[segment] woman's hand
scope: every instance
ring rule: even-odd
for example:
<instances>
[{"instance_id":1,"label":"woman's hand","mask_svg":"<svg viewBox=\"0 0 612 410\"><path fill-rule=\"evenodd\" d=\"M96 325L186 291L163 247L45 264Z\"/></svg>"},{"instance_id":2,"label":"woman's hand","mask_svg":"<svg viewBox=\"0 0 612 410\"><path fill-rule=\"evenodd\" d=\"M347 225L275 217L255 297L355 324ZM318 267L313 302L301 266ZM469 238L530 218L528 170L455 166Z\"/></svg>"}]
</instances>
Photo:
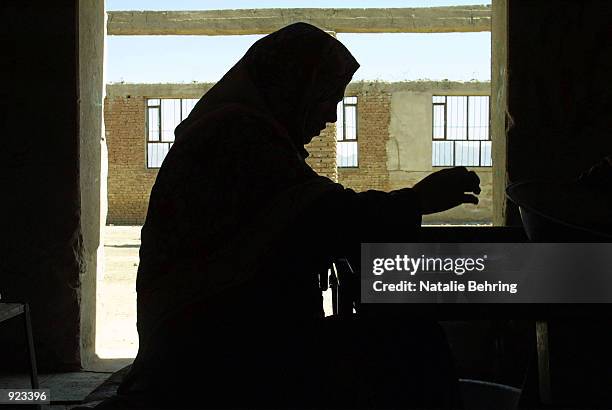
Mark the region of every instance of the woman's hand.
<instances>
[{"instance_id":1,"label":"woman's hand","mask_svg":"<svg viewBox=\"0 0 612 410\"><path fill-rule=\"evenodd\" d=\"M478 204L478 198L474 195L466 193L480 194L480 180L476 173L472 171L468 171L465 167L455 167L441 170L429 175L417 183L412 189L417 193L419 201L420 209L422 214L430 214L444 211L455 207L464 203Z\"/></svg>"}]
</instances>

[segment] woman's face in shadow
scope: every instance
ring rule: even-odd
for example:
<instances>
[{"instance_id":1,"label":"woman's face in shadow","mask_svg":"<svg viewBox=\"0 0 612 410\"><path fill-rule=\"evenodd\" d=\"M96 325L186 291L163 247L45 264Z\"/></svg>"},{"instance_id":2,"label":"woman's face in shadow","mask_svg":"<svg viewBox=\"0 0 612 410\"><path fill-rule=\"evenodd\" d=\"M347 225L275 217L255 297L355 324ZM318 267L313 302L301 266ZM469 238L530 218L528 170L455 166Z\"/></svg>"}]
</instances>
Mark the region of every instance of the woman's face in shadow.
<instances>
[{"instance_id":1,"label":"woman's face in shadow","mask_svg":"<svg viewBox=\"0 0 612 410\"><path fill-rule=\"evenodd\" d=\"M340 100L332 99L315 104L307 113L304 124L304 145L308 144L313 138L319 135L322 130L326 128L326 124L336 122L337 118L337 105Z\"/></svg>"}]
</instances>

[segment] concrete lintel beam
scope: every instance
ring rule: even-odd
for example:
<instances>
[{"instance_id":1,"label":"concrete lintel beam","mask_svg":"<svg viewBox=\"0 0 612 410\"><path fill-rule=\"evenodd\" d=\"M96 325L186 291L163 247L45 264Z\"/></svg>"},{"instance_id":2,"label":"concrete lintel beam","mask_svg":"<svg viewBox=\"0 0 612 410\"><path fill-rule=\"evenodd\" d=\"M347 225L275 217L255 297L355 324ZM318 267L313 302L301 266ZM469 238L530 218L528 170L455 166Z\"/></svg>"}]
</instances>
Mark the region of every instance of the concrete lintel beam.
<instances>
[{"instance_id":1,"label":"concrete lintel beam","mask_svg":"<svg viewBox=\"0 0 612 410\"><path fill-rule=\"evenodd\" d=\"M307 22L323 29L339 33L433 33L456 32L478 32L491 31L491 6L474 6L418 8L319 9L313 8L291 9L253 9L186 11L109 11L107 29L108 35L234 35L267 34L287 25L299 21Z\"/></svg>"}]
</instances>

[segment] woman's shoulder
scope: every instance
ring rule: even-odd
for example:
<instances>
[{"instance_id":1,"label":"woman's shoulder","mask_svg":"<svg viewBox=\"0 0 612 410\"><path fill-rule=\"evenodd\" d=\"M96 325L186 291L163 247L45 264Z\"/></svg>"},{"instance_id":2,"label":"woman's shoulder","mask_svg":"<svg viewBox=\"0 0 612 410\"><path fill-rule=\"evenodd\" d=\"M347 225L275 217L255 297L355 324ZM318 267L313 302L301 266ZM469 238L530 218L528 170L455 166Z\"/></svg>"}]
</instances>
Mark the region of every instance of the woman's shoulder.
<instances>
[{"instance_id":1,"label":"woman's shoulder","mask_svg":"<svg viewBox=\"0 0 612 410\"><path fill-rule=\"evenodd\" d=\"M265 141L271 138L275 141L279 141L279 136L283 137L287 137L285 129L271 116L263 111L240 104L226 104L208 112L202 115L197 119L185 124L180 132L181 136L177 135L180 139L190 139L197 144L203 143L208 140L208 143L213 142L218 135L223 135L223 139L227 144L233 139L243 140L245 136L253 140ZM210 141L207 137L212 137L213 141Z\"/></svg>"},{"instance_id":2,"label":"woman's shoulder","mask_svg":"<svg viewBox=\"0 0 612 410\"><path fill-rule=\"evenodd\" d=\"M270 127L275 129L275 131L282 132L284 131L278 122L270 115L263 110L258 109L241 104L232 103L232 104L223 105L212 111L207 115L209 123L214 120L225 124L236 125L252 125L256 124L262 126Z\"/></svg>"}]
</instances>

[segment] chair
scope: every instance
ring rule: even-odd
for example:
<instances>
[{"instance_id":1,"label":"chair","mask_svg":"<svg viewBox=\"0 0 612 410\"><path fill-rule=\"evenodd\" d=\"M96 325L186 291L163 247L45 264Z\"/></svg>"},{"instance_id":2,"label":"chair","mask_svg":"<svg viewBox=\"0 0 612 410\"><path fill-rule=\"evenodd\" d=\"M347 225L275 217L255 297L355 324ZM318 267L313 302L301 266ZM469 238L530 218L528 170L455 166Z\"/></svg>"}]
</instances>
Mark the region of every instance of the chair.
<instances>
[{"instance_id":1,"label":"chair","mask_svg":"<svg viewBox=\"0 0 612 410\"><path fill-rule=\"evenodd\" d=\"M0 323L23 314L24 323L24 327L28 351L30 368L30 380L32 389L38 389L39 387L35 352L32 333L30 314L29 305L26 303L0 303Z\"/></svg>"}]
</instances>

